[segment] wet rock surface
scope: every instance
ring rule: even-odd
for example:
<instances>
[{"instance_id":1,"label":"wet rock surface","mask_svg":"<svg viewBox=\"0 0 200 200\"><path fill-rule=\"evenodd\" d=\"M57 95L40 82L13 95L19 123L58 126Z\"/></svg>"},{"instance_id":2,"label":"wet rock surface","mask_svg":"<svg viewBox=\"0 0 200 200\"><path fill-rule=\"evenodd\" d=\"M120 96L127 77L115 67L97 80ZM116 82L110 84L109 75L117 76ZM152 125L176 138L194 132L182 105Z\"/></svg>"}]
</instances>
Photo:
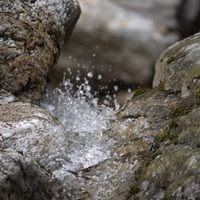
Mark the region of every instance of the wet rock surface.
<instances>
[{"instance_id":1,"label":"wet rock surface","mask_svg":"<svg viewBox=\"0 0 200 200\"><path fill-rule=\"evenodd\" d=\"M65 133L64 128L56 119L53 119L51 115L40 108L27 103L6 103L0 105L0 111L1 115L0 124L0 152L1 154L0 159L1 167L0 171L1 175L0 182L0 196L2 200L10 199L51 199L58 198L63 195L59 189L60 185L57 185L57 181L52 175L51 171L45 168L45 163L42 163L42 157L46 155L47 152L50 152L53 147L50 143L52 143L55 135L59 136L59 132ZM56 147L53 155L56 156Z\"/></svg>"},{"instance_id":2,"label":"wet rock surface","mask_svg":"<svg viewBox=\"0 0 200 200\"><path fill-rule=\"evenodd\" d=\"M108 128L101 134L70 132L56 119L43 109L28 103L4 103L0 105L0 162L5 163L1 172L0 184L2 199L6 199L13 194L13 199L23 199L20 194L27 195L34 194L31 199L37 199L40 190L37 186L48 180L48 184L43 187L40 199L115 199L123 200L132 199L195 199L200 198L199 160L199 149L200 143L199 139L200 99L199 60L199 46L200 34L196 34L171 46L161 54L156 63L156 71L154 79L154 87L151 91L143 90L138 90L116 114L110 121ZM94 154L94 149L88 142L91 137L95 137L99 152L106 152L103 154ZM87 152L88 156L93 156L91 160L98 158L96 162L88 164L83 163L89 158L81 152ZM6 179L8 182L10 175L14 181L21 177L22 182L12 181L12 189L9 184L4 184ZM38 174L38 181L29 183L30 178L36 179L34 174ZM14 191L13 188L20 188Z\"/></svg>"},{"instance_id":3,"label":"wet rock surface","mask_svg":"<svg viewBox=\"0 0 200 200\"><path fill-rule=\"evenodd\" d=\"M56 63L60 49L69 38L79 16L80 10L78 3L74 0L60 1L45 1L39 0L35 1L23 0L17 0L7 1L0 1L0 18L1 22L0 33L0 86L2 99L6 95L14 95L19 101L38 103L41 98L41 94L47 82L48 77L53 65Z\"/></svg>"},{"instance_id":4,"label":"wet rock surface","mask_svg":"<svg viewBox=\"0 0 200 200\"><path fill-rule=\"evenodd\" d=\"M23 200L32 199L42 199L40 200L48 199L52 199L59 196L58 185L55 187L56 184L51 180L51 175L46 171L43 168L30 158L24 157L21 152L17 152L12 150L7 150L5 151L1 149L0 152L0 162L1 166L0 171L1 176L0 177L0 200L17 199Z\"/></svg>"}]
</instances>

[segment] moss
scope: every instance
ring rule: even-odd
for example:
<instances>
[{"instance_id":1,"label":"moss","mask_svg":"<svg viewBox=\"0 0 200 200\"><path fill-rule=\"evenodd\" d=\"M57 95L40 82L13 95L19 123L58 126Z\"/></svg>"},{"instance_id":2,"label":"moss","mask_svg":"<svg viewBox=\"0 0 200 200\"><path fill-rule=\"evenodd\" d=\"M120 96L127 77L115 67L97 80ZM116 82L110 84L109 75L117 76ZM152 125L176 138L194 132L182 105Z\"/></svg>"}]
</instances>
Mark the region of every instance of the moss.
<instances>
[{"instance_id":1,"label":"moss","mask_svg":"<svg viewBox=\"0 0 200 200\"><path fill-rule=\"evenodd\" d=\"M156 151L151 154L151 159L154 160L156 160L154 159L162 153L161 151Z\"/></svg>"},{"instance_id":2,"label":"moss","mask_svg":"<svg viewBox=\"0 0 200 200\"><path fill-rule=\"evenodd\" d=\"M135 181L139 181L141 178L141 174L136 174L135 177Z\"/></svg>"},{"instance_id":3,"label":"moss","mask_svg":"<svg viewBox=\"0 0 200 200\"><path fill-rule=\"evenodd\" d=\"M135 173L135 184L132 185L129 190L127 195L125 196L126 200L130 200L129 199L140 191L139 185L139 181L141 180L144 168L142 164Z\"/></svg>"},{"instance_id":4,"label":"moss","mask_svg":"<svg viewBox=\"0 0 200 200\"><path fill-rule=\"evenodd\" d=\"M175 120L171 122L169 126L170 131L172 130L170 129L174 129L178 126L178 122L179 121Z\"/></svg>"},{"instance_id":5,"label":"moss","mask_svg":"<svg viewBox=\"0 0 200 200\"><path fill-rule=\"evenodd\" d=\"M177 109L176 107L176 109L172 111L172 115L175 117L182 116L188 114L191 110L191 108L178 107Z\"/></svg>"},{"instance_id":6,"label":"moss","mask_svg":"<svg viewBox=\"0 0 200 200\"><path fill-rule=\"evenodd\" d=\"M140 186L139 188L140 182L140 181L142 178L146 167L148 167L152 161L153 160L159 155L163 152L160 151L157 151L153 152L149 157L148 155L145 161L144 161L135 173L135 184L131 186L129 190L127 195L126 196L126 200L130 200L129 199L140 191Z\"/></svg>"},{"instance_id":7,"label":"moss","mask_svg":"<svg viewBox=\"0 0 200 200\"><path fill-rule=\"evenodd\" d=\"M132 97L132 98L136 98L135 97L140 95L148 91L147 89L139 89L137 90L136 90Z\"/></svg>"},{"instance_id":8,"label":"moss","mask_svg":"<svg viewBox=\"0 0 200 200\"><path fill-rule=\"evenodd\" d=\"M200 75L200 67L198 66L191 68L188 73L188 77L192 80L195 79L199 79Z\"/></svg>"},{"instance_id":9,"label":"moss","mask_svg":"<svg viewBox=\"0 0 200 200\"><path fill-rule=\"evenodd\" d=\"M174 145L178 144L178 137L173 137L172 140L171 140Z\"/></svg>"},{"instance_id":10,"label":"moss","mask_svg":"<svg viewBox=\"0 0 200 200\"><path fill-rule=\"evenodd\" d=\"M172 135L171 132L171 130L176 128L178 125L177 121L175 120L170 123L172 124L169 124L169 128L162 134L160 134L156 137L154 141L155 145L156 148L158 149L160 147L161 143L167 140L170 140L173 144L177 144L178 143L178 139L177 137Z\"/></svg>"},{"instance_id":11,"label":"moss","mask_svg":"<svg viewBox=\"0 0 200 200\"><path fill-rule=\"evenodd\" d=\"M160 91L164 91L164 82L160 82L159 86L158 87Z\"/></svg>"},{"instance_id":12,"label":"moss","mask_svg":"<svg viewBox=\"0 0 200 200\"><path fill-rule=\"evenodd\" d=\"M166 133L160 134L156 137L154 141L155 145L157 148L158 149L159 148L161 143L168 139L169 139L170 136L169 129L165 132Z\"/></svg>"},{"instance_id":13,"label":"moss","mask_svg":"<svg viewBox=\"0 0 200 200\"><path fill-rule=\"evenodd\" d=\"M198 88L196 92L196 103L199 107L200 103L200 88Z\"/></svg>"},{"instance_id":14,"label":"moss","mask_svg":"<svg viewBox=\"0 0 200 200\"><path fill-rule=\"evenodd\" d=\"M149 158L147 159L146 159L144 163L144 167L148 167L150 164L152 160Z\"/></svg>"},{"instance_id":15,"label":"moss","mask_svg":"<svg viewBox=\"0 0 200 200\"><path fill-rule=\"evenodd\" d=\"M175 57L174 56L170 56L169 58L168 56L167 62L166 60L167 64L173 63L171 62L175 61Z\"/></svg>"},{"instance_id":16,"label":"moss","mask_svg":"<svg viewBox=\"0 0 200 200\"><path fill-rule=\"evenodd\" d=\"M140 190L140 188L136 185L132 185L134 186L131 186L127 195L126 196L126 200L129 200L133 195L137 194Z\"/></svg>"},{"instance_id":17,"label":"moss","mask_svg":"<svg viewBox=\"0 0 200 200\"><path fill-rule=\"evenodd\" d=\"M153 153L148 153L147 155L143 155L143 161L141 165L135 173L135 183L131 186L129 191L127 195L126 196L126 200L128 200L133 196L137 194L140 190L140 186L145 173L146 169L151 163L154 160L160 155L162 154L162 151L158 150L156 151L151 152ZM154 146L156 146L158 147L154 149L159 149L161 143L167 140L169 140L172 144L176 145L178 142L178 137L171 134L171 130L176 128L178 125L177 120L173 120L169 125L169 127L164 133L157 136L154 141Z\"/></svg>"},{"instance_id":18,"label":"moss","mask_svg":"<svg viewBox=\"0 0 200 200\"><path fill-rule=\"evenodd\" d=\"M144 169L140 166L136 172L135 173L135 180L136 182L140 180L141 179L141 175L143 170Z\"/></svg>"}]
</instances>

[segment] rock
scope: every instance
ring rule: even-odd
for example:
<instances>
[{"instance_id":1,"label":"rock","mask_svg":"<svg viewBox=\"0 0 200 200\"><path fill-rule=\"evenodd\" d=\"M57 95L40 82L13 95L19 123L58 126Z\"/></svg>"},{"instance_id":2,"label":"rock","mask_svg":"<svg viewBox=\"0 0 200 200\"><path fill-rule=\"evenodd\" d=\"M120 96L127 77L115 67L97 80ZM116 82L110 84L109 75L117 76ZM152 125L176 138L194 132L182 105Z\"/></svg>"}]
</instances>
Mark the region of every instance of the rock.
<instances>
[{"instance_id":1,"label":"rock","mask_svg":"<svg viewBox=\"0 0 200 200\"><path fill-rule=\"evenodd\" d=\"M119 188L113 199L122 193L125 194L127 190L127 186L129 181L130 187L129 193L125 195L128 199L194 199L200 197L199 188L200 190L200 184L197 170L199 165L199 141L198 137L199 123L198 124L200 111L199 104L200 85L198 67L199 60L198 56L199 52L199 47L197 44L200 38L200 34L197 34L173 45L163 52L156 62L156 73L154 79L154 89L148 92L142 91L138 91L134 96L117 115L121 125L124 131L123 136L127 138L126 145L135 147L139 140L142 147L135 151L129 147L127 160L134 157L138 157L138 164L140 161L140 166L132 169L132 185L130 180ZM142 125L138 127L132 125L137 121L143 121ZM120 128L111 130L111 134L119 132ZM125 150L124 144L120 147ZM118 199L125 199L124 196ZM120 149L118 144L116 148Z\"/></svg>"},{"instance_id":2,"label":"rock","mask_svg":"<svg viewBox=\"0 0 200 200\"><path fill-rule=\"evenodd\" d=\"M39 0L35 1L29 0L15 0L9 1L5 0L0 2L0 17L1 21L0 34L0 84L1 96L5 89L5 91L10 94L16 96L18 100L26 102L39 103L40 98L45 86L53 65L56 63L60 49L69 38L78 18L80 14L80 7L76 0L58 1L45 1Z\"/></svg>"},{"instance_id":3,"label":"rock","mask_svg":"<svg viewBox=\"0 0 200 200\"><path fill-rule=\"evenodd\" d=\"M61 152L63 148L61 145L65 143L67 145L65 134L65 128L58 120L54 118L47 112L37 106L32 105L28 103L5 103L0 106L0 148L1 146L0 155L1 168L0 172L2 175L0 179L0 186L1 194L0 199L5 200L12 197L13 200L18 199L22 200L25 199L62 199L67 195L62 193L62 186L52 173L51 166L53 166L54 171L59 168L59 164L55 162L58 156ZM56 144L57 147L53 146ZM60 148L58 145L59 142Z\"/></svg>"},{"instance_id":4,"label":"rock","mask_svg":"<svg viewBox=\"0 0 200 200\"><path fill-rule=\"evenodd\" d=\"M0 161L8 164L3 164L4 173L0 180L1 196L3 200L12 194L15 200L22 192L26 195L34 194L31 199L37 199L37 195L43 199L86 199L108 199L112 200L143 199L200 199L200 188L199 167L200 163L199 150L200 142L199 138L200 100L199 59L200 48L197 44L200 38L200 34L196 34L171 46L161 54L156 63L156 72L154 80L154 88L150 90L137 90L135 93L110 121L108 129L104 132L99 141L99 136L69 132L58 120L54 118L47 112L37 106L26 103L0 103ZM82 154L88 146L87 137L95 137L99 144L104 144L104 149L99 148L98 151L108 151L107 156L98 156L99 162L84 166L85 155ZM11 176L12 187L3 183ZM45 181L49 181L47 185L41 188L43 192L37 186ZM37 173L39 178L34 180ZM19 184L16 180L23 180ZM21 188L21 190L14 190L14 188ZM31 177L33 180L30 184ZM17 163L16 167L13 163Z\"/></svg>"},{"instance_id":5,"label":"rock","mask_svg":"<svg viewBox=\"0 0 200 200\"><path fill-rule=\"evenodd\" d=\"M1 176L0 177L0 199L3 200L11 199L15 200L19 199L21 200L42 199L40 200L48 199L52 199L59 196L58 184L56 188L54 183L51 179L51 175L46 171L39 165L30 158L24 157L21 152L18 152L10 150L6 150L0 149L0 161L1 165L0 172Z\"/></svg>"},{"instance_id":6,"label":"rock","mask_svg":"<svg viewBox=\"0 0 200 200\"><path fill-rule=\"evenodd\" d=\"M169 45L178 40L179 36L177 30L177 22L175 18L177 7L181 0L171 1L153 1L149 2L148 0L142 2L129 0L123 1L107 1L103 2L99 0L80 0L82 10L82 14L71 39L68 45L69 49L63 49L57 68L54 68L53 81L53 88L61 82L64 70L66 73L66 78L73 82L75 91L77 85L86 82L85 79L87 79L94 90L99 92L100 96L106 93L116 93L116 86L118 87L118 91L123 90L127 91L128 88L134 89L138 87L151 87L154 70L154 63L159 54ZM93 75L88 77L88 73L91 74ZM125 99L122 102L124 103Z\"/></svg>"},{"instance_id":7,"label":"rock","mask_svg":"<svg viewBox=\"0 0 200 200\"><path fill-rule=\"evenodd\" d=\"M199 63L200 61L198 61L194 62L194 60L198 59L198 54L200 49L199 46L199 34L197 34L193 36L185 39L186 40L181 41L181 50L179 50L180 48L180 44L179 42L165 50L158 59L156 64L155 71L155 75L153 83L153 87L157 86L161 83L163 83L163 85L164 89L173 92L181 92L181 96L182 96L186 97L190 95L190 86L191 82L193 82L198 81L200 74ZM184 81L180 81L184 76L185 80Z\"/></svg>"}]
</instances>

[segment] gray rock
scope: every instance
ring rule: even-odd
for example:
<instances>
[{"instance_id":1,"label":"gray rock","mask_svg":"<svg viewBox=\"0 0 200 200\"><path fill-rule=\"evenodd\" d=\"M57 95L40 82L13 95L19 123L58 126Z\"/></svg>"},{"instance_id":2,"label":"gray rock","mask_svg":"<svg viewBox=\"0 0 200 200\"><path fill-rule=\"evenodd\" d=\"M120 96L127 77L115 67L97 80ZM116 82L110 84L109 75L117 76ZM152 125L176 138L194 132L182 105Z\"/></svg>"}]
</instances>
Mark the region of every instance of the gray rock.
<instances>
[{"instance_id":1,"label":"gray rock","mask_svg":"<svg viewBox=\"0 0 200 200\"><path fill-rule=\"evenodd\" d=\"M4 163L0 173L4 172L0 179L1 197L6 200L8 196L13 195L13 199L20 199L19 195L23 193L28 199L33 193L32 199L38 199L38 194L41 199L81 199L116 199L120 200L135 199L200 199L199 158L199 149L200 143L199 139L200 99L200 84L198 70L199 52L198 42L200 33L171 46L159 57L156 63L155 88L149 91L137 90L133 96L115 116L110 122L110 126L101 137L101 142L109 153L98 162L85 167L80 165L78 154L84 159L83 153L88 146L87 140L91 135L67 132L62 124L47 112L37 106L26 103L5 103L0 105L0 140L1 152L0 161ZM47 180L49 184L41 188L43 192L37 186ZM29 174L38 174L38 180ZM3 183L11 176L11 182ZM14 180L22 180L20 183ZM73 150L78 147L77 152ZM31 178L35 180L30 183Z\"/></svg>"},{"instance_id":2,"label":"gray rock","mask_svg":"<svg viewBox=\"0 0 200 200\"><path fill-rule=\"evenodd\" d=\"M164 90L168 90L172 92L181 92L182 97L186 97L190 95L190 90L189 86L190 86L192 82L198 81L200 74L199 63L200 61L197 60L200 49L199 44L199 34L195 35L175 44L164 51L158 59L156 63L155 72L156 70L155 75L153 83L153 87L157 86L161 83L163 83ZM184 81L180 81L184 76L185 80ZM196 60L196 62L193 61ZM181 43L181 48L180 46Z\"/></svg>"},{"instance_id":3,"label":"gray rock","mask_svg":"<svg viewBox=\"0 0 200 200\"><path fill-rule=\"evenodd\" d=\"M28 103L4 103L0 105L0 143L1 151L0 162L3 164L0 172L2 175L0 179L1 199L6 200L11 198L14 199L66 199L68 195L63 191L62 184L58 181L62 181L61 177L56 175L56 170L60 169L60 164L61 160L68 160L64 155L64 153L70 140L69 136L66 132L64 127L58 120L54 118L47 112L37 106L32 105Z\"/></svg>"},{"instance_id":4,"label":"gray rock","mask_svg":"<svg viewBox=\"0 0 200 200\"><path fill-rule=\"evenodd\" d=\"M142 130L137 130L138 139L147 144L147 138L153 137L152 144L149 140L149 147L141 153L137 152L134 153L140 156L141 165L135 172L127 199L194 199L200 197L199 192L199 176L197 171L199 164L199 141L198 137L199 123L199 91L200 85L198 68L199 59L197 55L199 54L199 47L197 44L199 40L200 34L197 34L173 45L161 54L156 63L156 73L154 79L154 88L150 91L135 97L127 103L123 109L118 115L124 125L126 120L134 121L126 128L131 131L131 126L135 120L143 118L146 123L147 128ZM135 141L129 140L132 145L135 146ZM123 192L123 185L119 191ZM139 94L145 91L139 91Z\"/></svg>"},{"instance_id":5,"label":"gray rock","mask_svg":"<svg viewBox=\"0 0 200 200\"><path fill-rule=\"evenodd\" d=\"M46 1L40 0L34 1L30 0L15 0L9 1L0 1L0 17L1 21L0 32L0 86L1 94L5 90L18 98L18 100L29 102L38 103L41 97L41 94L46 84L48 77L53 65L56 63L59 52L66 40L68 40L80 14L80 9L76 0L58 1Z\"/></svg>"},{"instance_id":6,"label":"gray rock","mask_svg":"<svg viewBox=\"0 0 200 200\"><path fill-rule=\"evenodd\" d=\"M43 200L48 199L55 199L55 197L59 198L59 188L55 181L52 180L51 174L46 171L37 163L31 159L23 156L22 152L18 152L11 150L6 150L0 149L0 162L1 166L0 171L0 200L8 200L10 199L15 200L19 199L20 200L26 200L39 199Z\"/></svg>"}]
</instances>

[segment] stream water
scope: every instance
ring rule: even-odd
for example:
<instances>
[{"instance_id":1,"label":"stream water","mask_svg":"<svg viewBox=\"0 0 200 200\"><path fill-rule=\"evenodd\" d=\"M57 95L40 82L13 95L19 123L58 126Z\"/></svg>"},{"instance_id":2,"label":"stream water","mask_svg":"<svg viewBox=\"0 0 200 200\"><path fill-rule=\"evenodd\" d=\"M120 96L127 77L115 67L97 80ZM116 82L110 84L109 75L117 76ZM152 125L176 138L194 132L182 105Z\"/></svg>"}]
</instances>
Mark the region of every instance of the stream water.
<instances>
[{"instance_id":1,"label":"stream water","mask_svg":"<svg viewBox=\"0 0 200 200\"><path fill-rule=\"evenodd\" d=\"M49 89L46 93L43 100L42 106L47 110L61 122L66 128L66 133L68 136L70 141L66 151L68 161L66 165L63 162L62 170L59 171L59 173L64 173L67 178L66 179L64 184L66 184L70 187L73 192L74 188L83 188L85 183L82 179L80 180L77 179L78 171L81 169L85 169L97 165L110 157L110 152L108 148L110 144L109 140L103 139L103 133L109 126L109 122L112 118L118 108L117 102L114 109L103 104L99 105L98 98L95 98L91 93L91 87L86 84L81 84L76 92L72 92L73 84L71 84L70 80L66 80L64 79L62 84L57 88L53 90ZM68 193L69 197L66 199L73 199L73 194ZM97 194L96 199L101 199Z\"/></svg>"}]
</instances>

